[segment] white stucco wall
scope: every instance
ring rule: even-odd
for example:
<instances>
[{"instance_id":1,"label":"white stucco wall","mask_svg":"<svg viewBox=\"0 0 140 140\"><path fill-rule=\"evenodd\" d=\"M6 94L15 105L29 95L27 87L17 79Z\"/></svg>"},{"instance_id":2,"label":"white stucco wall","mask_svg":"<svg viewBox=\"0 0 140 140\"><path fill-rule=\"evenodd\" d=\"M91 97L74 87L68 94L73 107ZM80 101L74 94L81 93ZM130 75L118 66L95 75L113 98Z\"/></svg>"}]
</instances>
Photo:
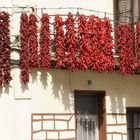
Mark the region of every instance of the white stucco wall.
<instances>
[{"instance_id":1,"label":"white stucco wall","mask_svg":"<svg viewBox=\"0 0 140 140\"><path fill-rule=\"evenodd\" d=\"M0 126L4 126L0 128L0 135L2 139L8 140L12 140L17 139L26 140L30 139L31 135L31 113L63 113L74 112L73 95L73 89L88 90L105 90L107 97L106 103L107 113L114 113L118 112L121 113L125 113L125 107L136 107L140 106L140 102L139 100L140 96L139 91L140 93L140 85L139 87L140 79L139 75L128 76L122 77L118 72L114 72L110 74L100 74L93 72L86 72L78 71L73 73L69 73L69 71L65 70L60 70L52 69L47 72L41 70L37 72L37 78L33 75L27 88L23 87L21 88L20 82L13 80L10 88L8 93L3 88L3 93L1 94L0 101ZM13 72L14 75L19 78L19 69L14 69ZM88 87L87 80L93 80L93 85ZM29 94L29 96L25 99L20 98L22 94ZM113 121L113 117L107 119L108 123ZM124 124L126 121L125 117L120 119ZM43 72L43 79L42 81L41 74ZM108 131L113 129L112 128L108 128ZM123 130L126 131L126 128ZM25 93L23 92L25 89Z\"/></svg>"}]
</instances>

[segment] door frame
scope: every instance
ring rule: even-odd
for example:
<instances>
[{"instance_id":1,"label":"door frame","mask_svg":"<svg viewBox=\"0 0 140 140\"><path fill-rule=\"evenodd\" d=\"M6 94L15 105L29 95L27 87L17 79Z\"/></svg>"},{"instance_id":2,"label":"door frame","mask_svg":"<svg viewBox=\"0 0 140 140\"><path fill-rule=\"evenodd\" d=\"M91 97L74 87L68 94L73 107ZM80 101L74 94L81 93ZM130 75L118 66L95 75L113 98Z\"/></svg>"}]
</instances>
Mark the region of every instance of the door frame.
<instances>
[{"instance_id":1,"label":"door frame","mask_svg":"<svg viewBox=\"0 0 140 140\"><path fill-rule=\"evenodd\" d=\"M97 95L98 97L98 117L99 133L99 140L107 140L106 124L106 92L102 90L74 90L74 106L75 116L76 114L76 105L75 107L76 95L80 94L78 95ZM77 122L75 122L76 124L76 131L77 129Z\"/></svg>"}]
</instances>

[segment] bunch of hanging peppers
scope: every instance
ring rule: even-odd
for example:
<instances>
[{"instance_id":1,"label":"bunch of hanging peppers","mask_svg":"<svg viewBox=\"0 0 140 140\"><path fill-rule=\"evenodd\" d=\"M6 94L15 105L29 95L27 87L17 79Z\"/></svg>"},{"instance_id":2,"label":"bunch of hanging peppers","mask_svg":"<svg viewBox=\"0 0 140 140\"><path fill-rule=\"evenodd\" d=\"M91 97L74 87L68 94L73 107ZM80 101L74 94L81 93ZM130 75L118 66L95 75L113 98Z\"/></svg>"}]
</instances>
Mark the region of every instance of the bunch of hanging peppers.
<instances>
[{"instance_id":1,"label":"bunch of hanging peppers","mask_svg":"<svg viewBox=\"0 0 140 140\"><path fill-rule=\"evenodd\" d=\"M140 23L137 23L136 26L136 40L137 54L137 68L140 73Z\"/></svg>"},{"instance_id":2,"label":"bunch of hanging peppers","mask_svg":"<svg viewBox=\"0 0 140 140\"><path fill-rule=\"evenodd\" d=\"M9 13L5 12L0 13L2 14L2 27L3 31L2 36L3 40L2 38L2 43L3 59L3 68L4 82L7 84L9 84L11 79L12 79L11 76L11 69L10 62L11 64L10 59L10 28L9 30L10 24L10 17Z\"/></svg>"},{"instance_id":3,"label":"bunch of hanging peppers","mask_svg":"<svg viewBox=\"0 0 140 140\"><path fill-rule=\"evenodd\" d=\"M20 63L21 75L20 73L21 77L21 82L25 84L29 81L29 43L28 45L29 41L29 36L28 31L29 27L28 16L24 11L21 15L20 20L20 44L21 48L20 55Z\"/></svg>"},{"instance_id":4,"label":"bunch of hanging peppers","mask_svg":"<svg viewBox=\"0 0 140 140\"><path fill-rule=\"evenodd\" d=\"M79 15L78 20L78 37L79 53L79 58L77 62L78 62L79 68L79 69L84 70L88 70L89 67L91 63L91 54L92 50L90 46L89 47L88 38L87 21L87 17L86 16L82 14L83 15Z\"/></svg>"},{"instance_id":5,"label":"bunch of hanging peppers","mask_svg":"<svg viewBox=\"0 0 140 140\"><path fill-rule=\"evenodd\" d=\"M58 15L56 15L54 19L54 28L55 34L54 39L54 43L56 47L56 60L57 60L56 64L56 68L62 68L66 67L65 53L66 49L64 43L64 31L63 27L64 23L62 17L61 17Z\"/></svg>"},{"instance_id":6,"label":"bunch of hanging peppers","mask_svg":"<svg viewBox=\"0 0 140 140\"><path fill-rule=\"evenodd\" d=\"M40 49L41 59L41 67L47 69L50 67L50 49L51 43L50 34L49 19L49 15L47 14L43 14L41 19L41 23L40 38L40 43L41 51Z\"/></svg>"},{"instance_id":7,"label":"bunch of hanging peppers","mask_svg":"<svg viewBox=\"0 0 140 140\"><path fill-rule=\"evenodd\" d=\"M67 60L67 67L70 71L74 72L73 71L77 70L78 66L77 65L77 54L78 50L77 45L77 40L75 26L75 19L72 14L73 13L68 13L68 17L67 17L65 22L66 26L65 42L65 46L67 50L67 56L66 54Z\"/></svg>"},{"instance_id":8,"label":"bunch of hanging peppers","mask_svg":"<svg viewBox=\"0 0 140 140\"><path fill-rule=\"evenodd\" d=\"M104 61L104 64L102 66L102 70L105 71L110 72L108 71L113 71L115 66L115 62L114 58L113 47L114 49L113 39L111 35L112 31L112 26L109 19L105 17L104 19L102 29L103 27L102 32L102 36L100 37L104 40L103 43L102 47L104 48L101 49L103 53L103 57L102 57Z\"/></svg>"},{"instance_id":9,"label":"bunch of hanging peppers","mask_svg":"<svg viewBox=\"0 0 140 140\"><path fill-rule=\"evenodd\" d=\"M119 59L120 67L120 71L122 75L130 74L134 74L135 65L134 64L134 44L133 40L134 40L133 36L133 32L131 26L132 25L126 24L118 24L116 31L117 31L117 43L118 51Z\"/></svg>"},{"instance_id":10,"label":"bunch of hanging peppers","mask_svg":"<svg viewBox=\"0 0 140 140\"><path fill-rule=\"evenodd\" d=\"M1 39L0 44L0 87L3 83L3 42L2 44L3 36L3 23L2 25L3 15L1 11L0 13L0 22L1 20L0 25L0 41Z\"/></svg>"},{"instance_id":11,"label":"bunch of hanging peppers","mask_svg":"<svg viewBox=\"0 0 140 140\"><path fill-rule=\"evenodd\" d=\"M29 17L29 63L31 68L37 68L39 65L38 49L38 38L37 34L38 30L37 23L38 22L37 19L36 15L33 13L31 13Z\"/></svg>"}]
</instances>

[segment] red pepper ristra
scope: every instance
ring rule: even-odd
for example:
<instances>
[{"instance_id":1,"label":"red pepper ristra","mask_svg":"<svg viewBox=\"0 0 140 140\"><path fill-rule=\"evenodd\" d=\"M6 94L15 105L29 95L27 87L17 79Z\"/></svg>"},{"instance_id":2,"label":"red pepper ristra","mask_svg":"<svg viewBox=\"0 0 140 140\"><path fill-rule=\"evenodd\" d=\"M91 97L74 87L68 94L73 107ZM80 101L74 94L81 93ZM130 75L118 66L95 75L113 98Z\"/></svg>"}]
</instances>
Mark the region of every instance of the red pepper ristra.
<instances>
[{"instance_id":1,"label":"red pepper ristra","mask_svg":"<svg viewBox=\"0 0 140 140\"><path fill-rule=\"evenodd\" d=\"M136 26L136 39L137 53L137 68L140 73L140 23L137 23Z\"/></svg>"},{"instance_id":2,"label":"red pepper ristra","mask_svg":"<svg viewBox=\"0 0 140 140\"><path fill-rule=\"evenodd\" d=\"M74 71L78 68L77 65L77 51L78 53L77 40L75 26L75 19L72 14L73 13L68 13L68 16L65 22L66 26L65 42L65 46L67 49L67 66L69 70L73 72Z\"/></svg>"},{"instance_id":3,"label":"red pepper ristra","mask_svg":"<svg viewBox=\"0 0 140 140\"><path fill-rule=\"evenodd\" d=\"M135 65L134 64L134 48L133 43L134 45L133 38L133 32L131 26L132 25L126 24L118 24L117 28L116 32L117 30L117 43L118 51L119 59L120 67L120 71L122 75L130 74L134 74Z\"/></svg>"},{"instance_id":4,"label":"red pepper ristra","mask_svg":"<svg viewBox=\"0 0 140 140\"><path fill-rule=\"evenodd\" d=\"M24 11L21 15L20 20L20 42L21 46L20 57L20 66L21 72L20 74L21 78L21 82L25 84L28 82L29 82L29 46L28 44L29 40L29 36L28 32L29 26L28 17L26 13Z\"/></svg>"},{"instance_id":5,"label":"red pepper ristra","mask_svg":"<svg viewBox=\"0 0 140 140\"><path fill-rule=\"evenodd\" d=\"M3 42L2 44L3 36L3 25L1 21L0 24L0 41L1 39L0 44L0 87L3 83ZM0 13L0 19L2 22L3 19L3 15L1 11Z\"/></svg>"},{"instance_id":6,"label":"red pepper ristra","mask_svg":"<svg viewBox=\"0 0 140 140\"><path fill-rule=\"evenodd\" d=\"M9 13L5 12L2 12L2 16L3 20L2 22L3 30L2 37L3 35L3 48L2 46L3 50L3 70L4 78L4 82L9 85L10 82L12 78L11 77L11 68L10 63L11 65L10 60L11 55L10 51L11 53L10 48L10 28L9 30L10 26L10 17Z\"/></svg>"},{"instance_id":7,"label":"red pepper ristra","mask_svg":"<svg viewBox=\"0 0 140 140\"><path fill-rule=\"evenodd\" d=\"M31 68L37 68L39 65L38 50L38 40L37 31L38 27L37 26L37 22L38 22L35 14L33 13L31 13L29 17L29 63Z\"/></svg>"},{"instance_id":8,"label":"red pepper ristra","mask_svg":"<svg viewBox=\"0 0 140 140\"><path fill-rule=\"evenodd\" d=\"M78 18L78 41L79 45L78 43L79 47L79 57L78 61L79 69L84 70L88 70L90 66L91 62L91 57L90 55L92 50L90 46L89 47L88 39L87 24L87 20L85 15L80 15Z\"/></svg>"},{"instance_id":9,"label":"red pepper ristra","mask_svg":"<svg viewBox=\"0 0 140 140\"><path fill-rule=\"evenodd\" d=\"M91 58L90 56L91 61L90 66L93 71L102 72L103 70L103 63L104 65L103 58L103 53L101 51L102 46L104 42L104 41L101 36L102 36L102 33L103 23L97 16L91 15L93 16L89 16L88 25L88 31L89 35L88 40L89 44L91 47L91 55L90 53Z\"/></svg>"},{"instance_id":10,"label":"red pepper ristra","mask_svg":"<svg viewBox=\"0 0 140 140\"><path fill-rule=\"evenodd\" d=\"M66 67L65 53L66 49L64 45L64 32L63 25L64 23L62 17L61 17L58 15L56 15L54 21L54 29L55 33L54 40L55 43L54 43L56 47L56 60L57 60L56 64L56 68L62 68Z\"/></svg>"},{"instance_id":11,"label":"red pepper ristra","mask_svg":"<svg viewBox=\"0 0 140 140\"><path fill-rule=\"evenodd\" d=\"M112 31L112 26L110 22L109 18L105 17L103 21L103 25L102 34L101 38L102 38L104 43L102 44L102 48L103 47L101 51L103 52L103 56L104 64L102 65L105 69L102 70L109 72L114 70L115 66L115 62L113 50L114 45L113 43L113 39L111 35Z\"/></svg>"},{"instance_id":12,"label":"red pepper ristra","mask_svg":"<svg viewBox=\"0 0 140 140\"><path fill-rule=\"evenodd\" d=\"M40 52L41 56L41 67L47 69L50 67L50 51L51 43L50 34L49 19L49 15L47 14L43 14L41 19L41 23L40 38L40 44L41 48Z\"/></svg>"}]
</instances>

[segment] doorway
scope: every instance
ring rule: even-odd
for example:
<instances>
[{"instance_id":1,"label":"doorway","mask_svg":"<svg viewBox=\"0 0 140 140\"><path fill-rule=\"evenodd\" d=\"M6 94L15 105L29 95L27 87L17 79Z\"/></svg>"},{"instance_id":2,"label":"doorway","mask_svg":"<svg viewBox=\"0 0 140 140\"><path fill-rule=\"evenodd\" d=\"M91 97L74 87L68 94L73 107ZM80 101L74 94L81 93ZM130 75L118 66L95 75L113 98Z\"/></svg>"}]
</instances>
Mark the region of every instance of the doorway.
<instances>
[{"instance_id":1,"label":"doorway","mask_svg":"<svg viewBox=\"0 0 140 140\"><path fill-rule=\"evenodd\" d=\"M77 140L106 140L106 136L105 115L105 92L101 91L75 91L75 108L76 120L77 136Z\"/></svg>"}]
</instances>

